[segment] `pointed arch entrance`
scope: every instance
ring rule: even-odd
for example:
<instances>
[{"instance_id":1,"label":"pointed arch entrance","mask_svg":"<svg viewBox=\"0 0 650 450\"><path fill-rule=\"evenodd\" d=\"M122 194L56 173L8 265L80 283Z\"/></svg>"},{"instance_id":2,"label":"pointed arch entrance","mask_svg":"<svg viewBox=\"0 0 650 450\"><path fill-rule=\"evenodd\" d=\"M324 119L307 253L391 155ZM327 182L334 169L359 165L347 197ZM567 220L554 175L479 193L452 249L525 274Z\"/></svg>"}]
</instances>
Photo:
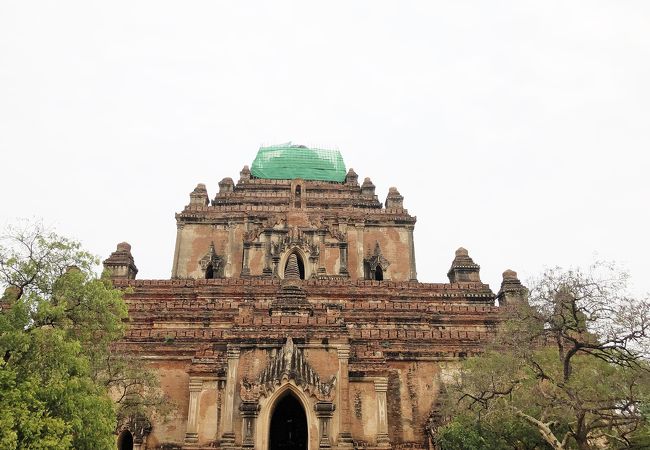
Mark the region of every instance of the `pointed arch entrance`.
<instances>
[{"instance_id":1,"label":"pointed arch entrance","mask_svg":"<svg viewBox=\"0 0 650 450\"><path fill-rule=\"evenodd\" d=\"M307 417L302 404L289 390L285 395L276 402L271 418L269 433L269 450L308 450L308 436Z\"/></svg>"},{"instance_id":2,"label":"pointed arch entrance","mask_svg":"<svg viewBox=\"0 0 650 450\"><path fill-rule=\"evenodd\" d=\"M335 408L333 401L336 394L336 376L332 375L328 381L321 380L320 376L307 361L303 349L295 344L289 336L283 347L275 351L271 356L266 367L255 380L243 379L240 394L243 401L240 406L240 410L254 413L245 415L243 428L250 431L246 437L254 447L261 450L289 449L318 449L320 444L330 447L329 425Z\"/></svg>"},{"instance_id":3,"label":"pointed arch entrance","mask_svg":"<svg viewBox=\"0 0 650 450\"><path fill-rule=\"evenodd\" d=\"M129 430L123 430L120 434L118 438L117 445L118 450L134 450L134 445L133 436Z\"/></svg>"}]
</instances>

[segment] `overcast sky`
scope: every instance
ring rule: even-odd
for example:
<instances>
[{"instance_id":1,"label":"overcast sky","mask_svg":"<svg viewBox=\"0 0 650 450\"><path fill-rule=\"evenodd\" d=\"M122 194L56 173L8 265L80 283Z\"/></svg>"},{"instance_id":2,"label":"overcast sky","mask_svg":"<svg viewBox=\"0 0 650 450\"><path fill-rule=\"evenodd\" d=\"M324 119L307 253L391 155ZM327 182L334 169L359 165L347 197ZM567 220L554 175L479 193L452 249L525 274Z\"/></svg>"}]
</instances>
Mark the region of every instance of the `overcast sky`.
<instances>
[{"instance_id":1,"label":"overcast sky","mask_svg":"<svg viewBox=\"0 0 650 450\"><path fill-rule=\"evenodd\" d=\"M415 241L419 281L444 282L456 248L464 245L481 268L482 280L498 291L503 269L515 269L524 281L549 266L585 265L596 259L614 260L630 271L636 293L650 292L650 179L650 3L646 1L575 1L315 2L20 1L1 0L0 5L0 223L10 223L17 217L37 217L105 259L120 241L131 242L140 278L170 278L176 228L174 216L189 200L189 193L199 181L205 183L212 199L223 176L238 179L240 169L253 160L260 145L284 142L339 148L348 167L372 179L383 202L390 186L398 187L411 214L418 216Z\"/></svg>"}]
</instances>

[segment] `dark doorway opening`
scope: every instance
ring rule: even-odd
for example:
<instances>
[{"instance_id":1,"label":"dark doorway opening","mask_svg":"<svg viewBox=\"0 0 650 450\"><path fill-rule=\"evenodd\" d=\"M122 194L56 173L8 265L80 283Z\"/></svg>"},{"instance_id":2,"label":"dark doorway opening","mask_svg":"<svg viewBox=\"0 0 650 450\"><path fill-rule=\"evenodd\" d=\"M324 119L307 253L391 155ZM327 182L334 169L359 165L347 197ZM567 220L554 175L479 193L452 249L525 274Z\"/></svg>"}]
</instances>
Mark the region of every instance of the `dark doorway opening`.
<instances>
[{"instance_id":1,"label":"dark doorway opening","mask_svg":"<svg viewBox=\"0 0 650 450\"><path fill-rule=\"evenodd\" d=\"M375 270L375 280L379 281L383 281L383 271L381 267L382 266L377 266Z\"/></svg>"},{"instance_id":2,"label":"dark doorway opening","mask_svg":"<svg viewBox=\"0 0 650 450\"><path fill-rule=\"evenodd\" d=\"M215 278L214 275L214 270L212 264L209 264L206 269L205 276L206 279L211 279Z\"/></svg>"},{"instance_id":3,"label":"dark doorway opening","mask_svg":"<svg viewBox=\"0 0 650 450\"><path fill-rule=\"evenodd\" d=\"M307 450L308 446L307 442L308 438L307 421L304 409L299 401L292 395L287 395L277 403L271 421L270 429L269 450Z\"/></svg>"},{"instance_id":4,"label":"dark doorway opening","mask_svg":"<svg viewBox=\"0 0 650 450\"><path fill-rule=\"evenodd\" d=\"M117 444L118 450L133 450L133 437L130 431L124 430L119 435Z\"/></svg>"}]
</instances>

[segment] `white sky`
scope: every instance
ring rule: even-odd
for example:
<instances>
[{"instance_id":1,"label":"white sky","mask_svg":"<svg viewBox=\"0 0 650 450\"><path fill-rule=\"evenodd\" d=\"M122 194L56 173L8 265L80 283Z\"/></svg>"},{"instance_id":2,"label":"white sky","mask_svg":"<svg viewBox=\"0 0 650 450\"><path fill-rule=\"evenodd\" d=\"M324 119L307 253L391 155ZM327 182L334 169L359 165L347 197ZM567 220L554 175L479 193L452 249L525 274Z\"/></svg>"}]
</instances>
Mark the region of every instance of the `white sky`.
<instances>
[{"instance_id":1,"label":"white sky","mask_svg":"<svg viewBox=\"0 0 650 450\"><path fill-rule=\"evenodd\" d=\"M420 281L444 282L456 248L463 245L482 268L482 279L498 291L502 271L511 267L524 280L548 266L588 264L596 258L616 261L631 271L635 292L650 292L650 181L650 3L646 1L576 1L320 2L16 1L0 1L0 225L21 217L38 217L105 258L121 240L131 242L140 278L170 278L176 228L174 214L182 209L197 182L205 182L212 199L223 176L237 179L241 168L252 161L260 144L292 142L340 148L347 166L372 179L382 202L393 184L404 195L406 208L417 217L416 254Z\"/></svg>"}]
</instances>

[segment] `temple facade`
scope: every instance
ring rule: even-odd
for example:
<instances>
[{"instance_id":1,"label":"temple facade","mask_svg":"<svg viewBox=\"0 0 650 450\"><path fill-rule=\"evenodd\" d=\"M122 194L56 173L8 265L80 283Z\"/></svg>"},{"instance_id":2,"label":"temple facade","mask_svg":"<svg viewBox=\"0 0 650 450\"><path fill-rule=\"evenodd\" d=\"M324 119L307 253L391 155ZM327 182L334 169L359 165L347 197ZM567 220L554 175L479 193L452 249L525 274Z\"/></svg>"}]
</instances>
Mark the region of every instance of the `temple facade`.
<instances>
[{"instance_id":1,"label":"temple facade","mask_svg":"<svg viewBox=\"0 0 650 450\"><path fill-rule=\"evenodd\" d=\"M225 177L212 200L202 183L191 192L188 205L176 215L177 235L170 280L139 280L129 244L123 242L104 263L116 286L124 290L129 310L128 332L119 350L138 356L158 373L161 387L177 409L166 423L154 417L134 418L120 426L118 449L275 449L432 448L430 430L441 385L461 358L481 352L499 317L499 307L522 298L525 292L515 273L506 270L501 288L496 294L480 280L479 267L462 247L457 250L444 283L418 283L413 235L416 219L404 207L404 198L394 186L381 203L369 178L360 183L355 170L345 170L339 153L287 145L261 150L251 168L244 166L237 182Z\"/></svg>"}]
</instances>

